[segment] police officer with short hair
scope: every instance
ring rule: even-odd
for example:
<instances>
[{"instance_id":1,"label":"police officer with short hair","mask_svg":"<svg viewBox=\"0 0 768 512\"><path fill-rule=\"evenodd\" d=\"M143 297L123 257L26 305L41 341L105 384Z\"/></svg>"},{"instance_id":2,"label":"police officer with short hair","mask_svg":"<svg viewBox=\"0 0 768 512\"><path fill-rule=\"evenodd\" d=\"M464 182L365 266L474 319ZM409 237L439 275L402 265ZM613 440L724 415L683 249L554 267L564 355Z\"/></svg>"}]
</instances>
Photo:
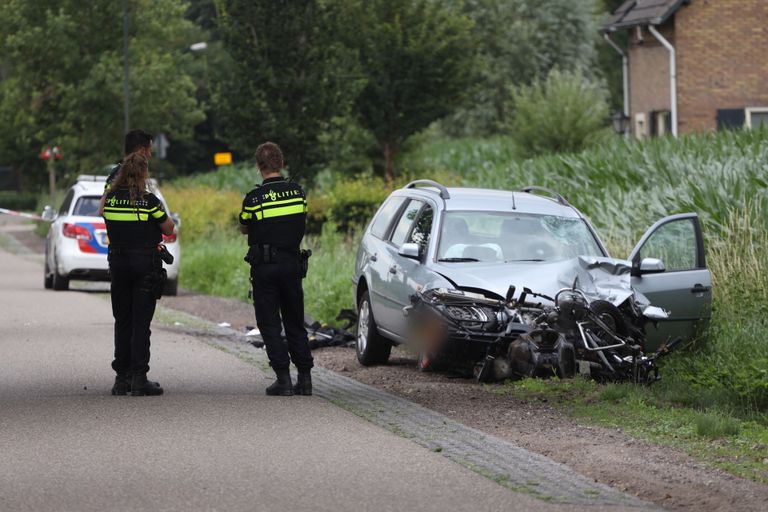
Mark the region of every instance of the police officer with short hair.
<instances>
[{"instance_id":1,"label":"police officer with short hair","mask_svg":"<svg viewBox=\"0 0 768 512\"><path fill-rule=\"evenodd\" d=\"M141 152L148 160L152 157L153 136L145 131L138 129L129 131L125 136L124 141L124 158L135 152ZM100 214L103 210L105 198L123 163L122 159L113 165L106 180L104 193L100 201L99 208Z\"/></svg>"},{"instance_id":2,"label":"police officer with short hair","mask_svg":"<svg viewBox=\"0 0 768 512\"><path fill-rule=\"evenodd\" d=\"M159 384L148 380L150 352L150 326L165 277L159 249L163 234L173 234L175 226L164 210L159 198L149 191L148 157L141 150L126 156L114 181L107 190L103 212L110 244L108 256L111 279L111 295L113 315L115 319L114 337L115 351L112 367L117 374L111 394L136 396L159 395L164 392Z\"/></svg>"},{"instance_id":3,"label":"police officer with short hair","mask_svg":"<svg viewBox=\"0 0 768 512\"><path fill-rule=\"evenodd\" d=\"M283 156L279 147L270 141L257 147L256 161L263 178L263 183L249 192L244 198L240 215L241 232L248 235L249 252L245 259L250 262L254 306L257 324L265 344L270 363L278 379L265 390L269 396L312 395L311 370L313 363L304 322L304 310L302 282L303 273L300 246L305 230L307 206L305 194L299 185L283 178L280 171L284 168ZM293 386L289 370L291 360L298 369L298 382ZM283 327L287 343L281 337Z\"/></svg>"}]
</instances>

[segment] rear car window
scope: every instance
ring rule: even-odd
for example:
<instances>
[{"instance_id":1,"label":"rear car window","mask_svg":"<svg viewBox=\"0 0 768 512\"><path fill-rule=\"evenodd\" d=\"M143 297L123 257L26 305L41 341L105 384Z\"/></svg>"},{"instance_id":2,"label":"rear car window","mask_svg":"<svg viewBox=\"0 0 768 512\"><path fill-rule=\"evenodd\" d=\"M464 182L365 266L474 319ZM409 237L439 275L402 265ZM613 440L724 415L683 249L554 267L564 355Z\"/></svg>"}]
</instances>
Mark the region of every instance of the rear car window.
<instances>
[{"instance_id":1,"label":"rear car window","mask_svg":"<svg viewBox=\"0 0 768 512\"><path fill-rule=\"evenodd\" d=\"M73 210L73 215L97 217L99 216L98 209L100 197L96 196L83 196L78 199Z\"/></svg>"},{"instance_id":2,"label":"rear car window","mask_svg":"<svg viewBox=\"0 0 768 512\"><path fill-rule=\"evenodd\" d=\"M398 247L404 243L417 217L419 212L424 204L422 201L416 200L411 200L404 211L392 235L391 242Z\"/></svg>"},{"instance_id":3,"label":"rear car window","mask_svg":"<svg viewBox=\"0 0 768 512\"><path fill-rule=\"evenodd\" d=\"M370 231L372 235L381 239L385 238L389 225L405 199L404 197L390 197L380 209L373 221Z\"/></svg>"}]
</instances>

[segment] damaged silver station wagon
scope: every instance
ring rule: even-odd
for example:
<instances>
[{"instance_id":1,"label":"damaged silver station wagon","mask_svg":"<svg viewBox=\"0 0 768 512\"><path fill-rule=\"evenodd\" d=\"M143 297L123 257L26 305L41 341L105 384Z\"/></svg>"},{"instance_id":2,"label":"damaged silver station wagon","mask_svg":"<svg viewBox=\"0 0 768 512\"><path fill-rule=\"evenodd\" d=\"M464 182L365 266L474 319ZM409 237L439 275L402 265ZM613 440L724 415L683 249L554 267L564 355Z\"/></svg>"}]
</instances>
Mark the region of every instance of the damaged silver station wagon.
<instances>
[{"instance_id":1,"label":"damaged silver station wagon","mask_svg":"<svg viewBox=\"0 0 768 512\"><path fill-rule=\"evenodd\" d=\"M365 230L357 255L353 283L358 314L357 357L362 365L386 364L393 345L409 342L418 352L419 369L430 370L444 364L471 370L479 381L540 376L571 377L580 372L602 381L651 382L659 378L656 360L680 342L690 340L709 320L711 309L711 276L706 267L701 227L696 213L680 214L661 219L646 232L627 259L612 259L593 226L579 211L553 190L531 186L516 192L465 188L447 188L431 180L417 180L390 194Z\"/></svg>"}]
</instances>

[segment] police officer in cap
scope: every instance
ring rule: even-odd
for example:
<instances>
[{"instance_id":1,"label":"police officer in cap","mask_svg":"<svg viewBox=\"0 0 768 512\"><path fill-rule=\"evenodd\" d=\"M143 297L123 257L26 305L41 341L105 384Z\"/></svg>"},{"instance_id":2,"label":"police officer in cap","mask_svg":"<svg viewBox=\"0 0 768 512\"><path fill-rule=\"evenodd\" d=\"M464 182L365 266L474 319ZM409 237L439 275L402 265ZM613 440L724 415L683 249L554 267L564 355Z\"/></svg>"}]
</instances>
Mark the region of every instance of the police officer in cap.
<instances>
[{"instance_id":1,"label":"police officer in cap","mask_svg":"<svg viewBox=\"0 0 768 512\"><path fill-rule=\"evenodd\" d=\"M280 171L284 168L283 156L279 147L270 141L257 147L256 160L264 182L252 190L244 198L240 215L240 231L248 236L249 251L246 259L251 265L251 278L256 319L271 365L278 379L266 389L266 394L271 396L312 395L311 371L313 361L304 324L304 311L302 281L303 273L300 246L305 230L307 206L305 194L299 185L283 178ZM293 386L289 370L292 360L298 371L298 382ZM281 337L283 327L287 343Z\"/></svg>"},{"instance_id":2,"label":"police officer in cap","mask_svg":"<svg viewBox=\"0 0 768 512\"><path fill-rule=\"evenodd\" d=\"M149 191L148 156L141 150L126 156L114 180L107 189L103 213L110 242L108 256L111 279L111 296L113 315L115 320L114 335L115 352L112 367L117 374L111 394L138 396L159 395L164 392L159 383L147 380L150 356L150 325L165 278L159 249L163 234L171 235L176 227L164 210L159 198Z\"/></svg>"}]
</instances>

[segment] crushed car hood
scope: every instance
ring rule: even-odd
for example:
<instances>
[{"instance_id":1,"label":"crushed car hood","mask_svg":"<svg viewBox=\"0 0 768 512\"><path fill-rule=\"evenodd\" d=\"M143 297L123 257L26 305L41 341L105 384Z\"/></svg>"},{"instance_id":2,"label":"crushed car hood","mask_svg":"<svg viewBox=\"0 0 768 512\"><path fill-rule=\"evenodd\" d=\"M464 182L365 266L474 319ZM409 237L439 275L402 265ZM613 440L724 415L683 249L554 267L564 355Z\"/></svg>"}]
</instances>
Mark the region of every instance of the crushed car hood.
<instances>
[{"instance_id":1,"label":"crushed car hood","mask_svg":"<svg viewBox=\"0 0 768 512\"><path fill-rule=\"evenodd\" d=\"M481 263L440 263L434 269L461 288L470 288L488 291L505 298L509 285L514 285L516 289L515 297L519 296L525 286L535 292L553 297L561 288L572 288L574 284L592 300L606 300L617 306L633 295L638 304L649 304L648 300L631 286L631 265L629 261L604 257L581 256L573 259L551 262L518 262L485 264Z\"/></svg>"}]
</instances>

